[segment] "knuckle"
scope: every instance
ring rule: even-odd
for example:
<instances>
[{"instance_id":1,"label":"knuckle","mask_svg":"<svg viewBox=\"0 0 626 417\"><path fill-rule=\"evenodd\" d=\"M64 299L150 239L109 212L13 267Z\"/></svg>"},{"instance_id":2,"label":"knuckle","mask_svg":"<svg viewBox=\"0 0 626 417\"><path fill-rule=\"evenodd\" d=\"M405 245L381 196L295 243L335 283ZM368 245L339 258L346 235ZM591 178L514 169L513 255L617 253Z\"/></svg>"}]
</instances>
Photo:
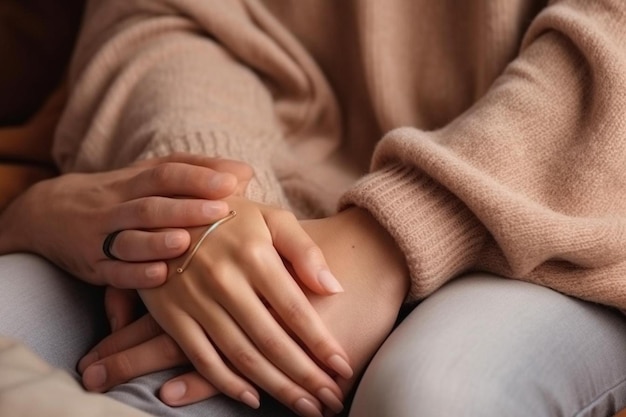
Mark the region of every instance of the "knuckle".
<instances>
[{"instance_id":1,"label":"knuckle","mask_svg":"<svg viewBox=\"0 0 626 417\"><path fill-rule=\"evenodd\" d=\"M271 217L275 222L280 223L284 223L298 221L294 213L288 210L277 208L272 210L265 216Z\"/></svg>"},{"instance_id":2,"label":"knuckle","mask_svg":"<svg viewBox=\"0 0 626 417\"><path fill-rule=\"evenodd\" d=\"M162 186L168 184L172 174L174 163L170 162L164 162L151 169L150 174L150 180L154 185L158 186Z\"/></svg>"},{"instance_id":3,"label":"knuckle","mask_svg":"<svg viewBox=\"0 0 626 417\"><path fill-rule=\"evenodd\" d=\"M194 349L189 352L187 356L197 370L205 377L210 378L214 373L216 367L215 360L214 356L204 351L196 349Z\"/></svg>"},{"instance_id":4,"label":"knuckle","mask_svg":"<svg viewBox=\"0 0 626 417\"><path fill-rule=\"evenodd\" d=\"M324 385L323 377L321 378L318 370L314 368L308 368L298 379L296 382L303 387L320 387Z\"/></svg>"},{"instance_id":5,"label":"knuckle","mask_svg":"<svg viewBox=\"0 0 626 417\"><path fill-rule=\"evenodd\" d=\"M316 353L318 357L327 357L335 352L336 350L330 342L323 336L319 336L314 338L310 343L310 347L312 351Z\"/></svg>"},{"instance_id":6,"label":"knuckle","mask_svg":"<svg viewBox=\"0 0 626 417\"><path fill-rule=\"evenodd\" d=\"M136 209L136 215L139 221L142 222L147 223L153 220L156 216L158 209L156 205L157 203L154 199L150 198L144 198L137 202Z\"/></svg>"},{"instance_id":7,"label":"knuckle","mask_svg":"<svg viewBox=\"0 0 626 417\"><path fill-rule=\"evenodd\" d=\"M270 335L262 340L260 344L261 348L267 357L278 358L283 356L286 349L286 345L282 339L274 335Z\"/></svg>"},{"instance_id":8,"label":"knuckle","mask_svg":"<svg viewBox=\"0 0 626 417\"><path fill-rule=\"evenodd\" d=\"M302 252L305 257L310 260L320 264L324 263L324 256L321 248L311 241L304 244L302 248Z\"/></svg>"},{"instance_id":9,"label":"knuckle","mask_svg":"<svg viewBox=\"0 0 626 417\"><path fill-rule=\"evenodd\" d=\"M286 305L283 312L285 319L289 321L290 326L295 330L309 327L309 317L305 308L302 304L297 301L292 301Z\"/></svg>"},{"instance_id":10,"label":"knuckle","mask_svg":"<svg viewBox=\"0 0 626 417\"><path fill-rule=\"evenodd\" d=\"M160 349L163 357L169 362L174 362L179 360L184 357L179 347L176 343L171 337L165 335L161 339L161 344Z\"/></svg>"},{"instance_id":11,"label":"knuckle","mask_svg":"<svg viewBox=\"0 0 626 417\"><path fill-rule=\"evenodd\" d=\"M274 249L269 247L264 241L257 239L250 239L243 244L240 252L244 262L247 264L257 267L263 266L267 263L270 258L271 253Z\"/></svg>"},{"instance_id":12,"label":"knuckle","mask_svg":"<svg viewBox=\"0 0 626 417\"><path fill-rule=\"evenodd\" d=\"M136 202L135 212L137 217L142 220L149 216L150 211L150 207L149 200L147 199L141 199L140 201Z\"/></svg>"},{"instance_id":13,"label":"knuckle","mask_svg":"<svg viewBox=\"0 0 626 417\"><path fill-rule=\"evenodd\" d=\"M107 369L107 374L111 376L109 382L126 381L136 376L134 370L132 363L128 357L125 353L120 353L110 357L107 363L104 364Z\"/></svg>"},{"instance_id":14,"label":"knuckle","mask_svg":"<svg viewBox=\"0 0 626 417\"><path fill-rule=\"evenodd\" d=\"M149 249L150 253L153 255L158 255L162 254L167 251L165 239L165 234L161 232L155 232L145 237L145 247Z\"/></svg>"},{"instance_id":15,"label":"knuckle","mask_svg":"<svg viewBox=\"0 0 626 417\"><path fill-rule=\"evenodd\" d=\"M175 202L172 209L173 213L172 214L175 218L180 219L188 219L193 218L196 213L201 213L201 206L198 204L203 204L198 201L191 201L181 200Z\"/></svg>"},{"instance_id":16,"label":"knuckle","mask_svg":"<svg viewBox=\"0 0 626 417\"><path fill-rule=\"evenodd\" d=\"M233 363L237 369L244 374L248 374L257 368L258 360L258 356L253 350L249 349L241 349L234 353L232 360Z\"/></svg>"},{"instance_id":17,"label":"knuckle","mask_svg":"<svg viewBox=\"0 0 626 417\"><path fill-rule=\"evenodd\" d=\"M124 350L120 344L117 338L113 337L108 338L110 339L105 339L105 341L98 347L97 351L100 357L108 357L113 356Z\"/></svg>"},{"instance_id":18,"label":"knuckle","mask_svg":"<svg viewBox=\"0 0 626 417\"><path fill-rule=\"evenodd\" d=\"M144 330L149 337L152 337L158 335L163 332L162 329L158 323L152 316L148 315L143 317L145 317L145 318L143 322Z\"/></svg>"},{"instance_id":19,"label":"knuckle","mask_svg":"<svg viewBox=\"0 0 626 417\"><path fill-rule=\"evenodd\" d=\"M301 390L293 382L289 381L279 383L275 390L275 394L276 398L281 399L288 403L292 403L296 399L302 397Z\"/></svg>"}]
</instances>

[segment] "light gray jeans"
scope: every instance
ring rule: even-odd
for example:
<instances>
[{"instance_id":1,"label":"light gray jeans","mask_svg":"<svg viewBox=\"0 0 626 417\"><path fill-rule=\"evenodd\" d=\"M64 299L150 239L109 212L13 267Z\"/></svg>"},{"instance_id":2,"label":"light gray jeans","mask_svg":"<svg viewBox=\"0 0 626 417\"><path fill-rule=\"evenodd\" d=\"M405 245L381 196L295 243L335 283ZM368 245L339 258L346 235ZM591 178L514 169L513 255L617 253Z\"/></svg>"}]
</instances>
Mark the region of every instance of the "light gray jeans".
<instances>
[{"instance_id":1,"label":"light gray jeans","mask_svg":"<svg viewBox=\"0 0 626 417\"><path fill-rule=\"evenodd\" d=\"M626 318L611 309L574 299L539 286L483 274L473 274L451 282L416 307L391 335L374 358L358 387L350 412L350 417L527 416L610 416L626 405ZM80 357L102 337L107 327L102 310L101 292L68 276L45 261L32 255L18 254L0 257L0 334L21 340L50 363L77 376L75 366ZM155 397L157 388L177 371L173 370L142 377L117 387L107 395L157 416L252 417L293 417L289 411L264 397L262 409L255 411L222 396L186 407L168 408Z\"/></svg>"}]
</instances>

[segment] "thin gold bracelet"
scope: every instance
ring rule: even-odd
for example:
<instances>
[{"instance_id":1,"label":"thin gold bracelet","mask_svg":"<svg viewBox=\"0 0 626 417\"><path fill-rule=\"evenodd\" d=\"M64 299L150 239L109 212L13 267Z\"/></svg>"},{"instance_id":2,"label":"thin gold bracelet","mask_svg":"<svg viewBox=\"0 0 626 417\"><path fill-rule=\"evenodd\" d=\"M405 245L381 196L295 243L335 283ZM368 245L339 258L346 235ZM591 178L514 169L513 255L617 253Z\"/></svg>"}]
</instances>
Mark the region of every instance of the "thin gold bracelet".
<instances>
[{"instance_id":1,"label":"thin gold bracelet","mask_svg":"<svg viewBox=\"0 0 626 417\"><path fill-rule=\"evenodd\" d=\"M226 222L232 219L237 215L236 211L232 210L228 215L217 221L207 228L184 261L183 264L176 269L177 273L181 274L186 269L202 243L209 234L214 231L217 227Z\"/></svg>"}]
</instances>

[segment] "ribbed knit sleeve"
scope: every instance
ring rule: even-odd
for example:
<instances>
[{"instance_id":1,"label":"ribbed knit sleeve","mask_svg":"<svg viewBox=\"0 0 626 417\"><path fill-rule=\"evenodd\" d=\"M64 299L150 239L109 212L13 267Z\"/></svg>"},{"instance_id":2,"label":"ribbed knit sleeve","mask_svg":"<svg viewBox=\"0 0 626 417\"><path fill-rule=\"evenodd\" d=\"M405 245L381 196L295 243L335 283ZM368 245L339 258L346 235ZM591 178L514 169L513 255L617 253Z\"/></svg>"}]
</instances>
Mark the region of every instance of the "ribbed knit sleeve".
<instances>
[{"instance_id":1,"label":"ribbed knit sleeve","mask_svg":"<svg viewBox=\"0 0 626 417\"><path fill-rule=\"evenodd\" d=\"M282 133L275 114L272 94L261 79L264 72L282 58L281 51L257 28L244 4L238 1L152 0L123 1L119 0L92 0L89 4L70 74L71 92L70 101L56 135L54 154L63 171L99 171L123 166L138 159L181 151L241 160L254 167L256 175L248 189L249 197L269 203L284 204L281 189L269 165L273 154L282 141Z\"/></svg>"},{"instance_id":2,"label":"ribbed knit sleeve","mask_svg":"<svg viewBox=\"0 0 626 417\"><path fill-rule=\"evenodd\" d=\"M412 275L411 300L424 297L457 274L471 270L486 270L509 277L535 282L578 297L624 308L626 304L626 151L626 49L626 4L621 0L565 0L551 2L534 20L525 36L520 54L479 101L450 124L432 133L412 128L401 128L389 132L379 144L372 163L372 171L342 198L342 206L355 204L366 208L389 230L405 253Z\"/></svg>"}]
</instances>

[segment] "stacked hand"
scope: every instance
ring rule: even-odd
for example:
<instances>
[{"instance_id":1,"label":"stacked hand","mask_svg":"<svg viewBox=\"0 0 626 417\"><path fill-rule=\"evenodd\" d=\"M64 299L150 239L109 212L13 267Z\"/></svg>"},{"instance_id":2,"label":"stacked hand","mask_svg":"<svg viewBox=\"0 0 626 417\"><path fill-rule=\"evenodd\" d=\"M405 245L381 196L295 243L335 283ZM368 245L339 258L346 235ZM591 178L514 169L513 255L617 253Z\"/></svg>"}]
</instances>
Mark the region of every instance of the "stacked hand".
<instances>
[{"instance_id":1,"label":"stacked hand","mask_svg":"<svg viewBox=\"0 0 626 417\"><path fill-rule=\"evenodd\" d=\"M38 253L91 284L107 285L106 308L114 332L79 363L88 389L102 391L139 375L191 362L196 370L166 383L161 392L162 399L172 405L183 405L221 392L257 408L259 404L258 386L303 416L320 416L323 409L339 412L344 396L390 329L406 292L406 272L403 259L390 237L367 213L355 208L333 217L299 224L291 213L230 196L241 195L253 172L247 165L237 162L182 154L146 161L127 168L98 174L69 174L35 184L0 214L0 253L24 251ZM230 208L238 211L237 218L220 227L203 244L183 274L175 273L190 245L207 226L226 215ZM151 313L130 324L136 291L120 291L113 287L141 289L139 294ZM114 259L108 258L102 249L105 237L119 231L109 250ZM341 279L340 285L331 273L326 259Z\"/></svg>"},{"instance_id":2,"label":"stacked hand","mask_svg":"<svg viewBox=\"0 0 626 417\"><path fill-rule=\"evenodd\" d=\"M0 217L0 254L19 251L34 252L52 261L75 276L95 285L110 285L121 288L146 288L164 283L167 273L166 260L180 256L189 247L190 235L184 228L208 224L228 213L227 203L218 200L244 189L253 172L247 165L239 162L181 154L177 154L164 158L147 160L130 167L103 173L87 174L68 174L37 183L10 204ZM102 251L104 238L114 231L120 231L110 251L118 260L108 259Z\"/></svg>"},{"instance_id":3,"label":"stacked hand","mask_svg":"<svg viewBox=\"0 0 626 417\"><path fill-rule=\"evenodd\" d=\"M225 393L254 407L258 406L258 395L247 379L264 389L301 415L319 416L323 405L333 412L341 411L341 401L392 327L399 307L407 292L407 274L402 257L391 239L367 213L355 208L330 218L306 222L301 225L318 246L312 245L285 212L239 201L229 203L241 213L208 239L190 265L197 272L170 277L167 284L149 295L142 291L142 295L154 317L147 315L114 333L98 345L79 364L87 388L102 391L137 376L191 362L195 365L197 371L174 378L163 386L160 393L161 399L172 406L195 402L219 393ZM307 286L318 291L315 271L325 270L326 265L319 256L307 257L321 247L328 264L340 279L346 292L329 297L308 291ZM238 234L239 228L258 229L263 219L268 229L259 233L272 241L243 242ZM281 267L282 263L271 250L270 243L293 266L292 270L308 299L302 299L291 277ZM354 372L352 377L341 361L328 361L329 355L343 355L331 335L335 336L346 352ZM173 302L181 324L166 317L163 306ZM130 293L110 292L109 303L126 304L121 302ZM295 341L312 354L321 369L300 351ZM182 304L195 294L196 308ZM307 312L311 304L321 318L321 322ZM183 335L176 325L192 328L193 332ZM215 352L215 347L230 361L225 364ZM200 303L216 315L200 310ZM131 315L126 315L124 324L131 322ZM286 333L276 327L277 323L285 327ZM278 319L275 324L268 312ZM336 386L328 377L335 378ZM311 323L309 328L302 323Z\"/></svg>"}]
</instances>

